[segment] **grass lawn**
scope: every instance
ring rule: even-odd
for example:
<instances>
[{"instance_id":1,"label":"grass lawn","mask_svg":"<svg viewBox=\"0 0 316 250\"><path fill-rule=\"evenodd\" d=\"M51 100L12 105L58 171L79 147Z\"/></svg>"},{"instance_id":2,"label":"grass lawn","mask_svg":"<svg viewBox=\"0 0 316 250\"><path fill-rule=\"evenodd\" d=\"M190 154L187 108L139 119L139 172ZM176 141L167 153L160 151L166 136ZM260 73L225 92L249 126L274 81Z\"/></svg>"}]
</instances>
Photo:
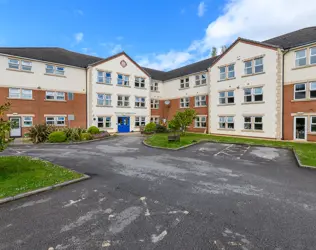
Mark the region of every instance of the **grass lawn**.
<instances>
[{"instance_id":1,"label":"grass lawn","mask_svg":"<svg viewBox=\"0 0 316 250\"><path fill-rule=\"evenodd\" d=\"M210 141L226 143L242 143L251 145L266 146L288 148L294 148L300 160L303 165L316 166L316 143L299 143L283 141L278 141L258 139L244 138L233 137L223 136L219 136L204 134L186 133L186 135L181 137L180 142L168 142L167 138L168 134L156 134L146 139L146 143L152 146L155 146L167 148L179 148L179 147L191 144L195 141L207 140Z\"/></svg>"},{"instance_id":2,"label":"grass lawn","mask_svg":"<svg viewBox=\"0 0 316 250\"><path fill-rule=\"evenodd\" d=\"M64 182L69 180L76 179L82 177L82 174L80 174L64 168L42 160L24 156L2 156L0 159L0 198L4 198L9 196L13 196L22 193L41 188Z\"/></svg>"}]
</instances>

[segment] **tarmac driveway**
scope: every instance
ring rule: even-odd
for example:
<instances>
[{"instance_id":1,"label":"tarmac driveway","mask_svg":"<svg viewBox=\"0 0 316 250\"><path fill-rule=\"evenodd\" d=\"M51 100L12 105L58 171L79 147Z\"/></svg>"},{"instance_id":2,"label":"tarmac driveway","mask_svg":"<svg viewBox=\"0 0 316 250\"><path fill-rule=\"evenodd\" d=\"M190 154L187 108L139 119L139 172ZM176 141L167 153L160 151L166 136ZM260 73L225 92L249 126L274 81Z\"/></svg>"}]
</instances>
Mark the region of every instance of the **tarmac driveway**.
<instances>
[{"instance_id":1,"label":"tarmac driveway","mask_svg":"<svg viewBox=\"0 0 316 250\"><path fill-rule=\"evenodd\" d=\"M0 249L47 249L52 247L56 250L67 249L208 249L315 249L316 241L316 171L298 168L290 151L279 149L208 143L199 144L180 151L170 151L148 148L141 144L142 136L120 136L113 139L85 144L55 146L51 145L25 146L9 148L1 155L26 155L42 158L89 175L93 178L63 188L5 204L0 205Z\"/></svg>"}]
</instances>

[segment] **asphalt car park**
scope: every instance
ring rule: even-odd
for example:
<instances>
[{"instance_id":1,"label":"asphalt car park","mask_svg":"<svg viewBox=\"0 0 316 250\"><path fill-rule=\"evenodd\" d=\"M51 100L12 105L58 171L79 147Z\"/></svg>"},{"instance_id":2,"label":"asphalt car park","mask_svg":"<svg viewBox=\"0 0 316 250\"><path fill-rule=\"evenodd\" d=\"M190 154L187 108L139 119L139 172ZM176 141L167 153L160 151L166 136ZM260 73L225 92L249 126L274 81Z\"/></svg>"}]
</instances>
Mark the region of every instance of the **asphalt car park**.
<instances>
[{"instance_id":1,"label":"asphalt car park","mask_svg":"<svg viewBox=\"0 0 316 250\"><path fill-rule=\"evenodd\" d=\"M4 151L1 155L26 155L44 159L91 176L89 180L5 204L0 206L0 249L101 249L267 249L315 249L316 189L316 171L298 168L291 150L226 144L203 143L178 151L148 148L142 144L142 136L120 136L110 140L74 145L47 145L12 147Z\"/></svg>"}]
</instances>

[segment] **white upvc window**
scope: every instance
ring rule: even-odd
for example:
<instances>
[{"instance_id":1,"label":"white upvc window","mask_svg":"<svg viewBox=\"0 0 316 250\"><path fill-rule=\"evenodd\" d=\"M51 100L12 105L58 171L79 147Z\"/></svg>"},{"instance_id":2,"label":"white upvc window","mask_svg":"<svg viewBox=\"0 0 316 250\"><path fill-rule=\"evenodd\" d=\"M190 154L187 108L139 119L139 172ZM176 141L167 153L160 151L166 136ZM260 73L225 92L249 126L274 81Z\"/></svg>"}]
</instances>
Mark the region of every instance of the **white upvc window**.
<instances>
[{"instance_id":1,"label":"white upvc window","mask_svg":"<svg viewBox=\"0 0 316 250\"><path fill-rule=\"evenodd\" d=\"M142 116L136 116L135 119L135 127L145 126L146 124L146 117Z\"/></svg>"},{"instance_id":2,"label":"white upvc window","mask_svg":"<svg viewBox=\"0 0 316 250\"><path fill-rule=\"evenodd\" d=\"M225 80L226 78L226 68L227 67L223 66L219 68L220 72L220 80Z\"/></svg>"},{"instance_id":3,"label":"white upvc window","mask_svg":"<svg viewBox=\"0 0 316 250\"><path fill-rule=\"evenodd\" d=\"M198 86L202 85L206 85L207 81L206 80L206 74L202 74L200 75L196 75L195 78L195 85Z\"/></svg>"},{"instance_id":4,"label":"white upvc window","mask_svg":"<svg viewBox=\"0 0 316 250\"><path fill-rule=\"evenodd\" d=\"M156 117L151 117L150 120L152 122L158 124L160 123L160 118L155 116Z\"/></svg>"},{"instance_id":5,"label":"white upvc window","mask_svg":"<svg viewBox=\"0 0 316 250\"><path fill-rule=\"evenodd\" d=\"M244 129L247 130L257 130L262 131L263 129L263 118L260 116L245 116L244 119Z\"/></svg>"},{"instance_id":6,"label":"white upvc window","mask_svg":"<svg viewBox=\"0 0 316 250\"><path fill-rule=\"evenodd\" d=\"M146 98L144 97L135 97L135 107L146 107Z\"/></svg>"},{"instance_id":7,"label":"white upvc window","mask_svg":"<svg viewBox=\"0 0 316 250\"><path fill-rule=\"evenodd\" d=\"M150 86L151 84L151 91L158 91L158 82L151 82Z\"/></svg>"},{"instance_id":8,"label":"white upvc window","mask_svg":"<svg viewBox=\"0 0 316 250\"><path fill-rule=\"evenodd\" d=\"M310 50L310 64L313 65L311 64L316 64L316 47L311 47Z\"/></svg>"},{"instance_id":9,"label":"white upvc window","mask_svg":"<svg viewBox=\"0 0 316 250\"><path fill-rule=\"evenodd\" d=\"M46 73L48 74L63 75L65 74L64 67L52 65L51 64L47 64L46 67Z\"/></svg>"},{"instance_id":10,"label":"white upvc window","mask_svg":"<svg viewBox=\"0 0 316 250\"><path fill-rule=\"evenodd\" d=\"M254 73L262 73L264 71L263 64L263 58L261 57L262 58L258 58L254 60Z\"/></svg>"},{"instance_id":11,"label":"white upvc window","mask_svg":"<svg viewBox=\"0 0 316 250\"><path fill-rule=\"evenodd\" d=\"M52 116L50 117L46 117L46 124L48 125L63 126L65 125L65 117L63 116Z\"/></svg>"},{"instance_id":12,"label":"white upvc window","mask_svg":"<svg viewBox=\"0 0 316 250\"><path fill-rule=\"evenodd\" d=\"M205 116L197 116L195 119L195 127L198 128L206 128L207 125L206 122L207 117Z\"/></svg>"},{"instance_id":13,"label":"white upvc window","mask_svg":"<svg viewBox=\"0 0 316 250\"><path fill-rule=\"evenodd\" d=\"M98 124L98 128L111 128L111 117L99 117L96 119L98 119L97 126Z\"/></svg>"},{"instance_id":14,"label":"white upvc window","mask_svg":"<svg viewBox=\"0 0 316 250\"><path fill-rule=\"evenodd\" d=\"M184 97L186 98L181 98L180 101L180 108L185 108L189 107L189 103L190 101L189 97Z\"/></svg>"},{"instance_id":15,"label":"white upvc window","mask_svg":"<svg viewBox=\"0 0 316 250\"><path fill-rule=\"evenodd\" d=\"M219 128L222 129L234 129L234 117L232 116L220 116L219 119Z\"/></svg>"},{"instance_id":16,"label":"white upvc window","mask_svg":"<svg viewBox=\"0 0 316 250\"><path fill-rule=\"evenodd\" d=\"M118 74L117 83L117 85L122 86L129 86L129 76L127 75Z\"/></svg>"},{"instance_id":17,"label":"white upvc window","mask_svg":"<svg viewBox=\"0 0 316 250\"><path fill-rule=\"evenodd\" d=\"M111 84L111 72L97 71L97 81L98 83Z\"/></svg>"},{"instance_id":18,"label":"white upvc window","mask_svg":"<svg viewBox=\"0 0 316 250\"><path fill-rule=\"evenodd\" d=\"M234 102L234 91L222 91L224 92L219 92L219 104L233 104Z\"/></svg>"},{"instance_id":19,"label":"white upvc window","mask_svg":"<svg viewBox=\"0 0 316 250\"><path fill-rule=\"evenodd\" d=\"M206 105L206 95L202 95L200 96L196 96L195 99L195 107L207 106Z\"/></svg>"},{"instance_id":20,"label":"white upvc window","mask_svg":"<svg viewBox=\"0 0 316 250\"><path fill-rule=\"evenodd\" d=\"M301 49L303 50L299 50L295 52L296 56L295 65L296 67L305 66L307 63L306 53L306 49Z\"/></svg>"},{"instance_id":21,"label":"white upvc window","mask_svg":"<svg viewBox=\"0 0 316 250\"><path fill-rule=\"evenodd\" d=\"M97 105L102 106L111 106L112 102L111 98L112 98L111 94L107 94L99 93L97 95Z\"/></svg>"},{"instance_id":22,"label":"white upvc window","mask_svg":"<svg viewBox=\"0 0 316 250\"><path fill-rule=\"evenodd\" d=\"M151 109L159 109L159 100L153 99L151 99Z\"/></svg>"},{"instance_id":23,"label":"white upvc window","mask_svg":"<svg viewBox=\"0 0 316 250\"><path fill-rule=\"evenodd\" d=\"M311 116L310 119L310 132L316 133L316 116Z\"/></svg>"},{"instance_id":24,"label":"white upvc window","mask_svg":"<svg viewBox=\"0 0 316 250\"><path fill-rule=\"evenodd\" d=\"M244 91L244 102L259 102L263 101L263 89L262 87L259 87L255 88L245 88Z\"/></svg>"},{"instance_id":25,"label":"white upvc window","mask_svg":"<svg viewBox=\"0 0 316 250\"><path fill-rule=\"evenodd\" d=\"M137 77L135 77L135 87L138 88L145 88L145 78Z\"/></svg>"},{"instance_id":26,"label":"white upvc window","mask_svg":"<svg viewBox=\"0 0 316 250\"><path fill-rule=\"evenodd\" d=\"M245 61L244 64L245 68L244 69L244 74L247 75L251 74L253 73L252 68L252 60L248 61Z\"/></svg>"},{"instance_id":27,"label":"white upvc window","mask_svg":"<svg viewBox=\"0 0 316 250\"><path fill-rule=\"evenodd\" d=\"M180 89L189 88L189 78L183 78L185 79L180 79Z\"/></svg>"},{"instance_id":28,"label":"white upvc window","mask_svg":"<svg viewBox=\"0 0 316 250\"><path fill-rule=\"evenodd\" d=\"M306 83L298 83L300 84L295 84L294 87L294 98L295 100L300 99L305 99L307 95L306 94Z\"/></svg>"},{"instance_id":29,"label":"white upvc window","mask_svg":"<svg viewBox=\"0 0 316 250\"><path fill-rule=\"evenodd\" d=\"M131 97L128 96L118 95L117 106L122 107L128 107L130 106L129 102L129 98Z\"/></svg>"},{"instance_id":30,"label":"white upvc window","mask_svg":"<svg viewBox=\"0 0 316 250\"><path fill-rule=\"evenodd\" d=\"M13 88L9 88L9 98L30 99L32 99L32 90L27 89Z\"/></svg>"},{"instance_id":31,"label":"white upvc window","mask_svg":"<svg viewBox=\"0 0 316 250\"><path fill-rule=\"evenodd\" d=\"M310 82L310 98L312 99L316 98L316 82Z\"/></svg>"},{"instance_id":32,"label":"white upvc window","mask_svg":"<svg viewBox=\"0 0 316 250\"><path fill-rule=\"evenodd\" d=\"M235 72L234 68L236 68L234 66L236 65L232 64L227 66L228 72L228 79L234 78L235 76Z\"/></svg>"},{"instance_id":33,"label":"white upvc window","mask_svg":"<svg viewBox=\"0 0 316 250\"><path fill-rule=\"evenodd\" d=\"M32 67L32 62L30 61L14 59L8 59L8 67L11 69L15 69L25 71L31 71Z\"/></svg>"},{"instance_id":34,"label":"white upvc window","mask_svg":"<svg viewBox=\"0 0 316 250\"><path fill-rule=\"evenodd\" d=\"M58 92L50 91L46 91L46 100L56 100L61 101L65 100L65 92Z\"/></svg>"},{"instance_id":35,"label":"white upvc window","mask_svg":"<svg viewBox=\"0 0 316 250\"><path fill-rule=\"evenodd\" d=\"M22 126L25 127L29 127L33 126L33 117L29 116L26 116L22 117Z\"/></svg>"}]
</instances>

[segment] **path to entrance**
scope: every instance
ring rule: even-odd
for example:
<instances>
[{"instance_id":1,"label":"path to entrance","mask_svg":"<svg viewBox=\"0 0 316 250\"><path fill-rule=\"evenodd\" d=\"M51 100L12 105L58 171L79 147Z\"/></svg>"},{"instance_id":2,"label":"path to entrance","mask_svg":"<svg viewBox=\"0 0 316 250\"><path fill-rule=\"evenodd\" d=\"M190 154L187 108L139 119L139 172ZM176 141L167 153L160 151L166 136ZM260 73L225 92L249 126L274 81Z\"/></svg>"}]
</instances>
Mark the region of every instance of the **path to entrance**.
<instances>
[{"instance_id":1,"label":"path to entrance","mask_svg":"<svg viewBox=\"0 0 316 250\"><path fill-rule=\"evenodd\" d=\"M9 148L1 154L28 155L34 157L39 157L92 176L89 180L27 198L5 204L0 206L0 249L47 249L51 246L55 249L160 249L164 250L171 249L280 249L315 249L316 241L315 233L316 209L316 171L297 168L291 151L280 149L253 147L248 148L221 144L206 143L193 146L177 152L148 148L141 144L141 136L119 136L113 139L86 144L58 146L49 145L27 146Z\"/></svg>"}]
</instances>

